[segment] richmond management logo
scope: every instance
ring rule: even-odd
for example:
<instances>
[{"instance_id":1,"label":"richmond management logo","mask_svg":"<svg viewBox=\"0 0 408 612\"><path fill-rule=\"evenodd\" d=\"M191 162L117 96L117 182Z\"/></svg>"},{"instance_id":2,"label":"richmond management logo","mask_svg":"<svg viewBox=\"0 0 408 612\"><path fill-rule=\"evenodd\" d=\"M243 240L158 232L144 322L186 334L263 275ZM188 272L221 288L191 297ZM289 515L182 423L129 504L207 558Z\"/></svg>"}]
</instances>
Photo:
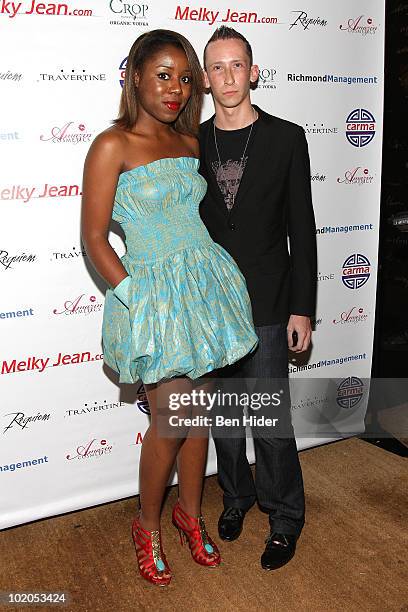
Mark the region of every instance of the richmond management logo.
<instances>
[{"instance_id":1,"label":"richmond management logo","mask_svg":"<svg viewBox=\"0 0 408 612\"><path fill-rule=\"evenodd\" d=\"M346 120L346 137L350 144L359 148L368 145L373 139L375 135L375 119L373 115L365 109L359 108L350 112Z\"/></svg>"},{"instance_id":2,"label":"richmond management logo","mask_svg":"<svg viewBox=\"0 0 408 612\"><path fill-rule=\"evenodd\" d=\"M358 405L362 398L364 393L364 385L361 379L355 376L351 376L344 379L338 386L336 399L337 403L341 408L348 409L353 408Z\"/></svg>"},{"instance_id":3,"label":"richmond management logo","mask_svg":"<svg viewBox=\"0 0 408 612\"><path fill-rule=\"evenodd\" d=\"M347 257L342 266L342 281L345 286L351 289L359 289L367 282L370 276L370 263L367 257L359 253L355 253Z\"/></svg>"}]
</instances>

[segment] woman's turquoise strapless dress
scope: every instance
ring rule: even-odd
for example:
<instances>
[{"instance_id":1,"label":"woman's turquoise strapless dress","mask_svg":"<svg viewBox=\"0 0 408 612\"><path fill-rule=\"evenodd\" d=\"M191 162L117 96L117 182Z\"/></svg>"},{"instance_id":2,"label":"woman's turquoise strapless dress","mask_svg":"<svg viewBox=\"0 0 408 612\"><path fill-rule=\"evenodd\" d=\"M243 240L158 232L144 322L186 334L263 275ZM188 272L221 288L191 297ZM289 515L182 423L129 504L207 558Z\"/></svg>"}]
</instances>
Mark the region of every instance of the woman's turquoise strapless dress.
<instances>
[{"instance_id":1,"label":"woman's turquoise strapless dress","mask_svg":"<svg viewBox=\"0 0 408 612\"><path fill-rule=\"evenodd\" d=\"M119 382L133 383L139 380L150 383L182 375L195 379L210 371L236 362L256 347L258 340L253 325L250 301L244 278L231 256L211 238L199 215L199 204L206 192L206 182L197 170L199 160L190 157L160 159L121 174L118 183L113 210L112 218L121 224L126 237L127 253L120 259L131 278L128 310L109 288L106 294L102 329L104 361L120 375Z\"/></svg>"}]
</instances>

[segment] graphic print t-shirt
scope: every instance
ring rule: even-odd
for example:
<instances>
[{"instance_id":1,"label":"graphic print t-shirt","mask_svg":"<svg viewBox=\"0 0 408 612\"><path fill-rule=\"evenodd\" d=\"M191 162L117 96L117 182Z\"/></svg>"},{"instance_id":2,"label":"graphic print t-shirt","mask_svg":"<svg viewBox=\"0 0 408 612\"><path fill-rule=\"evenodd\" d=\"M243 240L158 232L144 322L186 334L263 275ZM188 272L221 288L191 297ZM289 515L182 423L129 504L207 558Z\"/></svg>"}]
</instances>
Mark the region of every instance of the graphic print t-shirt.
<instances>
[{"instance_id":1,"label":"graphic print t-shirt","mask_svg":"<svg viewBox=\"0 0 408 612\"><path fill-rule=\"evenodd\" d=\"M242 155L251 129L251 125L245 127L237 130L223 130L215 127L216 136L221 163L220 165L213 136L210 136L210 145L209 149L210 159L210 166L215 176L217 183L222 194L227 208L230 212L233 206L251 149L251 146L258 122L255 120L244 158L241 160Z\"/></svg>"}]
</instances>

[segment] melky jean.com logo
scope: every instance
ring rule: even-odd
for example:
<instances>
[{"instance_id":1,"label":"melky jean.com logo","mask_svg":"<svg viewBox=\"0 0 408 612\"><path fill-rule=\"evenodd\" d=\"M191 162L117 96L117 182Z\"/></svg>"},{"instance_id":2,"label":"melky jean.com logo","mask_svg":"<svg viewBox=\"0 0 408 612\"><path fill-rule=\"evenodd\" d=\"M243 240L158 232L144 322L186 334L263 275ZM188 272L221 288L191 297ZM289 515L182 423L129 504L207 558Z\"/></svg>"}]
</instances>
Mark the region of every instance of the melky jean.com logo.
<instances>
[{"instance_id":1,"label":"melky jean.com logo","mask_svg":"<svg viewBox=\"0 0 408 612\"><path fill-rule=\"evenodd\" d=\"M240 12L234 10L230 8L225 9L225 12L221 14L220 10L212 10L202 6L197 7L183 6L177 5L174 19L178 20L207 22L209 26L213 26L215 22L224 23L243 23L274 24L278 23L278 17L271 17L261 16L256 12L248 12L244 11Z\"/></svg>"},{"instance_id":2,"label":"melky jean.com logo","mask_svg":"<svg viewBox=\"0 0 408 612\"><path fill-rule=\"evenodd\" d=\"M22 1L19 2L15 1L0 0L0 13L10 18L14 18L18 15L38 15L49 16L53 15L62 16L76 16L87 17L92 16L92 9L71 9L67 3L48 3L37 2L36 0Z\"/></svg>"},{"instance_id":3,"label":"melky jean.com logo","mask_svg":"<svg viewBox=\"0 0 408 612\"><path fill-rule=\"evenodd\" d=\"M82 195L79 185L53 185L46 183L40 187L36 186L12 185L8 187L0 188L0 200L7 201L19 201L26 204L35 199L42 199L60 197L69 197Z\"/></svg>"},{"instance_id":4,"label":"melky jean.com logo","mask_svg":"<svg viewBox=\"0 0 408 612\"><path fill-rule=\"evenodd\" d=\"M84 352L78 353L65 353L59 352L56 357L38 357L34 355L27 356L22 359L18 359L16 358L2 361L0 374L8 374L18 372L25 372L29 371L44 372L46 368L66 365L79 364L102 360L103 358L103 354L97 354L93 355L88 351Z\"/></svg>"}]
</instances>

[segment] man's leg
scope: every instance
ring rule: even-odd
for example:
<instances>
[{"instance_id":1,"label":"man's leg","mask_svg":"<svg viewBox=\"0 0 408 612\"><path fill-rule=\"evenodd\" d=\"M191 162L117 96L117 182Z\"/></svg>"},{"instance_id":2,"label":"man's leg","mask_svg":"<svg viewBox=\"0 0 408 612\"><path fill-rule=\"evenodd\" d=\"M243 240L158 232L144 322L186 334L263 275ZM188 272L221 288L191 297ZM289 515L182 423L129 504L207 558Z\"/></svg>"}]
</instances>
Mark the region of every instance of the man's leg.
<instances>
[{"instance_id":1,"label":"man's leg","mask_svg":"<svg viewBox=\"0 0 408 612\"><path fill-rule=\"evenodd\" d=\"M274 431L270 430L270 435L265 435L265 427L261 430L253 429L256 463L256 477L255 482L258 501L261 507L269 512L271 531L298 537L304 524L305 504L302 474L291 420L288 375L288 355L286 326L278 324L256 328L260 341L259 348L253 358L245 364L244 373L247 378L258 378L257 390L262 391L267 379L279 379L278 387L283 387L284 393L282 406L274 413L272 407L269 416L279 416L280 422L274 438ZM273 384L271 391L276 391L277 384ZM251 411L254 415L257 411Z\"/></svg>"},{"instance_id":2,"label":"man's leg","mask_svg":"<svg viewBox=\"0 0 408 612\"><path fill-rule=\"evenodd\" d=\"M217 413L227 419L240 418L240 426L212 426L212 432L217 454L218 480L223 492L224 509L231 507L246 511L256 502L256 492L252 473L246 455L246 440L245 429L242 424L242 407L235 404L227 405L223 404L213 410L213 418ZM225 398L229 394L245 392L245 382L240 371L240 363L233 368L228 367L219 372L222 377L220 390Z\"/></svg>"},{"instance_id":3,"label":"man's leg","mask_svg":"<svg viewBox=\"0 0 408 612\"><path fill-rule=\"evenodd\" d=\"M218 532L221 539L229 541L237 539L241 532L246 511L256 502L256 492L253 476L246 455L246 431L242 423L243 409L240 405L224 402L217 406L212 410L213 424L217 415L232 419L238 419L240 424L233 427L212 427L212 433L217 453L218 475L218 480L223 492L224 509L219 518L218 525ZM232 366L228 367L219 372L219 376L221 376L219 388L223 398L246 391L245 380L240 373L241 362Z\"/></svg>"}]
</instances>

